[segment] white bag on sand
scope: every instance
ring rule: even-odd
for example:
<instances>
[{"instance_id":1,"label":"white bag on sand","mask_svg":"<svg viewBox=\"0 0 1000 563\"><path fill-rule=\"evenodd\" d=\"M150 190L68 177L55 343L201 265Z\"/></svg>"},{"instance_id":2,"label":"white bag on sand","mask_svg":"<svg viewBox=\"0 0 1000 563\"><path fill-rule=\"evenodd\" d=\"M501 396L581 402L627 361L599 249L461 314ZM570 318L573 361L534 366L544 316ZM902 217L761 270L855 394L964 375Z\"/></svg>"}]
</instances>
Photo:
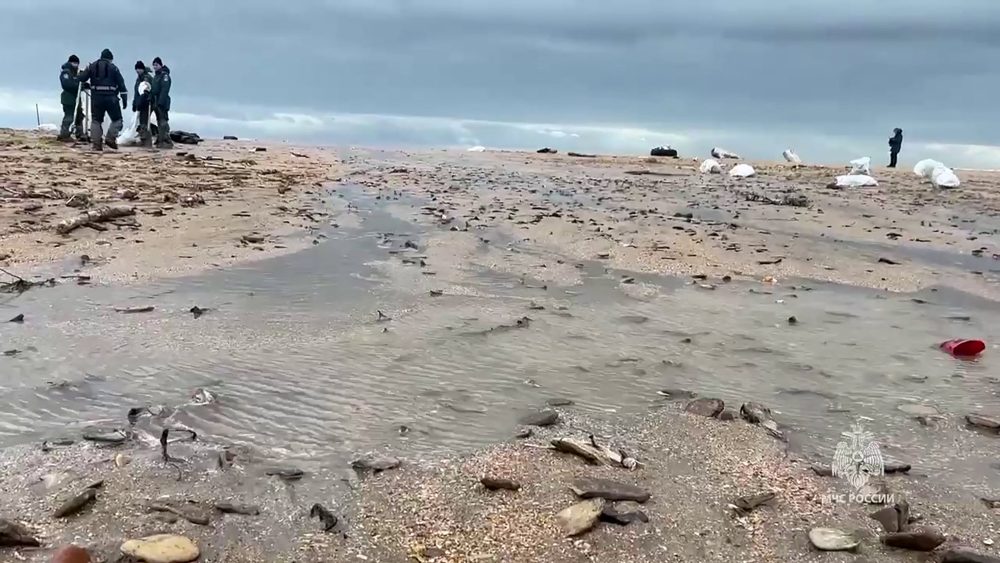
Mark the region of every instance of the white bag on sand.
<instances>
[{"instance_id":1,"label":"white bag on sand","mask_svg":"<svg viewBox=\"0 0 1000 563\"><path fill-rule=\"evenodd\" d=\"M127 126L125 126L117 138L117 144L128 146L141 144L138 135L138 112L133 112L130 120ZM142 81L138 87L138 92L140 96L148 92L151 88L150 82ZM151 111L151 123L155 117Z\"/></svg>"},{"instance_id":2,"label":"white bag on sand","mask_svg":"<svg viewBox=\"0 0 1000 563\"><path fill-rule=\"evenodd\" d=\"M786 161L795 164L801 164L801 159L794 151L790 149L786 149L782 154Z\"/></svg>"},{"instance_id":3,"label":"white bag on sand","mask_svg":"<svg viewBox=\"0 0 1000 563\"><path fill-rule=\"evenodd\" d=\"M925 159L917 163L914 168L914 173L919 176L929 179L936 187L943 188L952 188L959 187L960 181L954 171L938 161L931 159Z\"/></svg>"},{"instance_id":4,"label":"white bag on sand","mask_svg":"<svg viewBox=\"0 0 1000 563\"><path fill-rule=\"evenodd\" d=\"M756 173L753 167L747 164L737 164L730 170L729 175L732 177L738 177L745 178L750 177L755 175Z\"/></svg>"},{"instance_id":5,"label":"white bag on sand","mask_svg":"<svg viewBox=\"0 0 1000 563\"><path fill-rule=\"evenodd\" d=\"M485 152L486 148L483 146L475 146L467 149L468 152Z\"/></svg>"},{"instance_id":6,"label":"white bag on sand","mask_svg":"<svg viewBox=\"0 0 1000 563\"><path fill-rule=\"evenodd\" d=\"M954 188L959 187L960 183L959 179L953 170L939 163L939 165L934 168L931 174L931 181L937 188Z\"/></svg>"},{"instance_id":7,"label":"white bag on sand","mask_svg":"<svg viewBox=\"0 0 1000 563\"><path fill-rule=\"evenodd\" d=\"M38 125L35 129L35 131L45 133L59 133L59 127L54 124L45 123Z\"/></svg>"},{"instance_id":8,"label":"white bag on sand","mask_svg":"<svg viewBox=\"0 0 1000 563\"><path fill-rule=\"evenodd\" d=\"M717 159L740 159L739 155L718 147L714 147L711 151L711 156Z\"/></svg>"},{"instance_id":9,"label":"white bag on sand","mask_svg":"<svg viewBox=\"0 0 1000 563\"><path fill-rule=\"evenodd\" d=\"M878 182L871 176L862 174L849 174L836 177L836 187L841 188L874 187L878 186Z\"/></svg>"},{"instance_id":10,"label":"white bag on sand","mask_svg":"<svg viewBox=\"0 0 1000 563\"><path fill-rule=\"evenodd\" d=\"M138 126L138 112L133 112L128 124L121 132L117 138L117 143L122 146L138 145L139 142L137 130Z\"/></svg>"},{"instance_id":11,"label":"white bag on sand","mask_svg":"<svg viewBox=\"0 0 1000 563\"><path fill-rule=\"evenodd\" d=\"M700 173L709 173L716 174L721 173L722 169L718 161L711 159L707 159L701 163L700 168Z\"/></svg>"},{"instance_id":12,"label":"white bag on sand","mask_svg":"<svg viewBox=\"0 0 1000 563\"><path fill-rule=\"evenodd\" d=\"M870 175L870 165L871 161L870 157L863 157L850 161L851 169L849 174L856 175Z\"/></svg>"},{"instance_id":13,"label":"white bag on sand","mask_svg":"<svg viewBox=\"0 0 1000 563\"><path fill-rule=\"evenodd\" d=\"M918 176L929 179L934 168L938 166L943 166L943 164L938 161L931 159L924 159L917 163L914 168L914 173Z\"/></svg>"}]
</instances>

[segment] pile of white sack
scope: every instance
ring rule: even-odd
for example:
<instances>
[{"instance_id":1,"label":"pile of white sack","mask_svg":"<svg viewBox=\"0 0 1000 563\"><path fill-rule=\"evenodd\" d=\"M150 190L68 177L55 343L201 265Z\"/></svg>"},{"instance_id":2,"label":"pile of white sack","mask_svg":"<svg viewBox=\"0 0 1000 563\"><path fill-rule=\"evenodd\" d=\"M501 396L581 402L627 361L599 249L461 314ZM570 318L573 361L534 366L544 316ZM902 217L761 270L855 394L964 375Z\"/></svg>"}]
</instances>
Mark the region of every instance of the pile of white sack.
<instances>
[{"instance_id":1,"label":"pile of white sack","mask_svg":"<svg viewBox=\"0 0 1000 563\"><path fill-rule=\"evenodd\" d=\"M917 163L914 168L914 173L921 177L929 179L934 186L940 188L954 188L959 187L960 181L954 171L946 166L941 162L930 159L926 159Z\"/></svg>"},{"instance_id":2,"label":"pile of white sack","mask_svg":"<svg viewBox=\"0 0 1000 563\"><path fill-rule=\"evenodd\" d=\"M851 168L849 173L845 175L837 176L835 183L835 187L842 188L871 187L878 186L878 182L870 175L870 169L871 161L870 157L863 157L850 161Z\"/></svg>"}]
</instances>

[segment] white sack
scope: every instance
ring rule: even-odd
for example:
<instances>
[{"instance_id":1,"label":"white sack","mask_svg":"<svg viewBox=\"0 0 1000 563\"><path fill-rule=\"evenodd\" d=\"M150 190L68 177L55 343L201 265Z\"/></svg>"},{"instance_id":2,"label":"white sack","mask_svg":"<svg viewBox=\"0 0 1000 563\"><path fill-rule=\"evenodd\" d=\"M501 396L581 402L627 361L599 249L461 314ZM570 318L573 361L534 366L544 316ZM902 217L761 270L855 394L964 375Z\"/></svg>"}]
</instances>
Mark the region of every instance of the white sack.
<instances>
[{"instance_id":1,"label":"white sack","mask_svg":"<svg viewBox=\"0 0 1000 563\"><path fill-rule=\"evenodd\" d=\"M786 161L795 164L801 164L801 160L799 156L795 152L790 149L786 149L782 154Z\"/></svg>"},{"instance_id":2,"label":"white sack","mask_svg":"<svg viewBox=\"0 0 1000 563\"><path fill-rule=\"evenodd\" d=\"M137 144L139 142L137 130L138 126L138 112L133 112L127 126L124 127L117 137L117 144L121 146L127 146Z\"/></svg>"},{"instance_id":3,"label":"white sack","mask_svg":"<svg viewBox=\"0 0 1000 563\"><path fill-rule=\"evenodd\" d=\"M914 173L918 176L925 178L930 179L931 174L936 167L945 166L941 162L931 159L924 159L917 163L914 168Z\"/></svg>"},{"instance_id":4,"label":"white sack","mask_svg":"<svg viewBox=\"0 0 1000 563\"><path fill-rule=\"evenodd\" d=\"M850 161L851 169L850 174L866 175L870 175L870 165L871 161L870 157L863 157Z\"/></svg>"},{"instance_id":5,"label":"white sack","mask_svg":"<svg viewBox=\"0 0 1000 563\"><path fill-rule=\"evenodd\" d=\"M485 152L486 148L483 146L475 146L467 149L469 153L470 152Z\"/></svg>"},{"instance_id":6,"label":"white sack","mask_svg":"<svg viewBox=\"0 0 1000 563\"><path fill-rule=\"evenodd\" d=\"M732 177L738 177L745 178L750 177L755 175L756 173L753 167L747 164L737 164L730 170L729 175Z\"/></svg>"},{"instance_id":7,"label":"white sack","mask_svg":"<svg viewBox=\"0 0 1000 563\"><path fill-rule=\"evenodd\" d=\"M840 188L875 187L873 186L878 186L878 182L872 177L868 175L858 174L849 174L836 177L836 186Z\"/></svg>"},{"instance_id":8,"label":"white sack","mask_svg":"<svg viewBox=\"0 0 1000 563\"><path fill-rule=\"evenodd\" d=\"M924 159L917 163L914 168L914 173L919 176L929 179L936 187L943 188L954 188L960 186L960 181L954 171L938 161L931 159Z\"/></svg>"},{"instance_id":9,"label":"white sack","mask_svg":"<svg viewBox=\"0 0 1000 563\"><path fill-rule=\"evenodd\" d=\"M721 173L722 169L718 161L711 159L707 159L701 163L700 168L700 173L711 173L716 174Z\"/></svg>"},{"instance_id":10,"label":"white sack","mask_svg":"<svg viewBox=\"0 0 1000 563\"><path fill-rule=\"evenodd\" d=\"M716 147L711 150L711 156L717 159L740 159L740 156L736 154L721 148Z\"/></svg>"},{"instance_id":11,"label":"white sack","mask_svg":"<svg viewBox=\"0 0 1000 563\"><path fill-rule=\"evenodd\" d=\"M53 124L46 123L38 125L35 129L35 131L45 133L58 133L60 129L57 125Z\"/></svg>"},{"instance_id":12,"label":"white sack","mask_svg":"<svg viewBox=\"0 0 1000 563\"><path fill-rule=\"evenodd\" d=\"M951 169L941 164L934 168L931 174L931 181L937 188L957 188L960 184L959 179L952 169Z\"/></svg>"}]
</instances>

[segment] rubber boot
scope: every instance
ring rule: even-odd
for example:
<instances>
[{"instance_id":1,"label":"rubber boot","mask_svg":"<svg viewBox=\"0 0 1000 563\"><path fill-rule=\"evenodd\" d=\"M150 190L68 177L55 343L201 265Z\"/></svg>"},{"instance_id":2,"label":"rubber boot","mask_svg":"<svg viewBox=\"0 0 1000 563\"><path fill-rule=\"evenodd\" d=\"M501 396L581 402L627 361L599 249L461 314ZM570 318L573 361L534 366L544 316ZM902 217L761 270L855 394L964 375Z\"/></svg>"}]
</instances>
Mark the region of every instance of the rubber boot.
<instances>
[{"instance_id":1,"label":"rubber boot","mask_svg":"<svg viewBox=\"0 0 1000 563\"><path fill-rule=\"evenodd\" d=\"M91 125L91 134L92 146L95 151L103 151L103 128L101 123L95 120Z\"/></svg>"},{"instance_id":2,"label":"rubber boot","mask_svg":"<svg viewBox=\"0 0 1000 563\"><path fill-rule=\"evenodd\" d=\"M73 117L72 113L68 114L68 115L64 113L64 116L61 123L60 131L57 137L57 140L65 142L71 140L70 128L73 123Z\"/></svg>"},{"instance_id":3,"label":"rubber boot","mask_svg":"<svg viewBox=\"0 0 1000 563\"><path fill-rule=\"evenodd\" d=\"M116 150L118 150L117 139L123 127L123 120L112 121L105 139L105 144L109 147Z\"/></svg>"},{"instance_id":4,"label":"rubber boot","mask_svg":"<svg viewBox=\"0 0 1000 563\"><path fill-rule=\"evenodd\" d=\"M169 149L173 148L174 146L169 134L169 121L163 121L163 123L158 123L157 140L156 144L158 148Z\"/></svg>"}]
</instances>

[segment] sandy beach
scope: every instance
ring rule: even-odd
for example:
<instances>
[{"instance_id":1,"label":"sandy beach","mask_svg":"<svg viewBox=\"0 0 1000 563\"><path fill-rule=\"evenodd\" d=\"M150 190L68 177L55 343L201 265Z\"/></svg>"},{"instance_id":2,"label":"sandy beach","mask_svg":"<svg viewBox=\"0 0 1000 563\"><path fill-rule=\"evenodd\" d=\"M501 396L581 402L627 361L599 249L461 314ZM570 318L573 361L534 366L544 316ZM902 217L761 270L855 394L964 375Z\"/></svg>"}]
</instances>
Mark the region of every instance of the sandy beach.
<instances>
[{"instance_id":1,"label":"sandy beach","mask_svg":"<svg viewBox=\"0 0 1000 563\"><path fill-rule=\"evenodd\" d=\"M337 176L336 162L317 149L237 142L211 142L196 146L177 145L176 150L163 152L126 149L119 152L92 153L86 144L64 144L38 134L0 130L0 173L4 178L0 196L0 257L12 269L30 273L70 273L84 255L89 273L95 280L130 283L154 278L187 274L300 250L313 243L308 234L329 221L330 210L324 203L324 184ZM104 205L133 208L135 214L106 222L93 222L64 235L56 232L58 222Z\"/></svg>"},{"instance_id":2,"label":"sandy beach","mask_svg":"<svg viewBox=\"0 0 1000 563\"><path fill-rule=\"evenodd\" d=\"M355 151L343 160L331 149L216 141L167 153L128 150L94 156L81 146L66 147L33 134L7 131L0 140L4 176L0 257L9 265L41 266L86 255L98 266L92 274L119 281L188 273L301 249L311 243L309 233L333 220L322 206L338 203L324 194L337 180L371 190L400 191L427 198L464 230L502 225L520 238L566 250L583 260L602 256L614 267L670 275L802 278L897 291L944 285L995 298L995 285L983 280L996 265L992 236L998 227L1000 173L964 172L960 190L938 190L906 168L876 171L880 187L844 190L827 187L846 167L754 163L758 176L746 180L697 173L698 160L621 157L576 158L559 154ZM81 211L71 200L78 193L90 207L125 204L136 209L136 216L111 223L111 231L86 226L64 236L54 233L56 223ZM806 198L802 207L769 204L791 194ZM552 191L572 194L563 205L541 200ZM957 254L976 267L962 268L938 253ZM489 199L470 187L486 183L492 186ZM532 271L543 278L551 272Z\"/></svg>"},{"instance_id":3,"label":"sandy beach","mask_svg":"<svg viewBox=\"0 0 1000 563\"><path fill-rule=\"evenodd\" d=\"M900 561L941 560L950 549L971 548L996 557L995 514L988 485L944 482L940 458L902 459L904 439L886 438L885 461L908 468L872 481L894 500L886 505L829 501L852 488L843 480L814 470L832 461L801 448L815 434L785 424L779 405L772 405L781 430L739 412L776 364L807 380L795 394L824 399L817 418L841 414L831 363L803 366L748 338L733 366L710 364L691 377L699 386L655 394L700 358L685 346L711 342L711 327L681 332L655 324L686 307L713 320L745 308L762 317L745 329L754 336L786 330L800 321L779 307L825 285L862 290L888 343L911 338L893 315L928 303L927 293L959 292L990 303L1000 298L1000 172L961 172L962 188L940 191L905 168L874 171L879 187L844 190L829 185L845 168L752 162L758 174L747 180L699 173L697 160L486 151L383 151L215 141L165 152L130 149L98 155L33 133L0 130L0 268L0 283L55 278L58 287L26 291L28 317L75 302L96 327L72 353L113 356L122 349L141 349L151 365L115 367L114 359L80 358L79 378L11 386L11 410L62 416L78 404L111 417L85 421L104 428L88 438L67 424L68 440L17 442L22 425L0 420L0 433L14 443L0 459L0 539L12 537L14 521L27 538L16 546L0 546L0 560L46 562L56 547L71 543L89 548L95 561L123 561L121 542L158 534L183 536L199 546L200 561L227 562ZM916 407L892 412L925 443L987 457L994 435L970 432L963 417L983 404L962 404L952 413L926 410L927 389L906 387ZM228 290L197 327L183 299L206 298L176 280L252 264L277 280ZM108 311L102 294L73 293L49 304L45 294L77 280L118 295L164 280L175 281L146 324L129 310ZM640 502L608 498L572 536L558 514L589 496L571 491L596 478L650 497ZM151 406L172 386L170 344L192 359L173 371L206 373L227 398L176 389L167 408ZM4 325L13 352L0 360L30 362L46 354L42 330L77 338L69 320L33 333ZM595 464L551 448L553 439L607 445L620 461ZM619 394L600 382L618 375L643 389L642 410L612 407ZM819 551L809 532L825 526L842 531L861 545L850 551ZM910 386L917 376L904 360L887 355L869 363ZM869 514L900 507L908 536L901 539ZM158 442L162 428L198 428L198 441L171 441L169 457ZM814 347L855 344L834 325L822 325ZM97 216L66 233L62 221L109 207L128 210L114 218ZM412 446L464 433L476 434L476 447ZM536 371L510 360L466 366L491 337L490 354L527 361ZM547 421L528 420L503 398L523 396ZM266 405L283 414L293 431L271 435ZM551 389L570 372L581 395L568 399ZM575 338L605 354L588 364L568 343ZM335 308L338 300L370 305L361 321ZM352 289L351 283L372 284L317 306L312 294ZM212 364L197 364L198 347L232 352ZM603 302L615 303L615 325L586 333L604 317ZM54 515L67 500L82 494L86 499L69 518ZM403 406L434 404L425 418L402 418ZM516 481L515 490L486 490L482 477ZM383 404L357 400L355 386L389 398ZM17 364L22 378L49 369L44 356L36 366ZM612 335L645 326L650 342ZM648 520L617 524L605 508ZM321 259L309 249L333 247L319 269L302 266ZM255 294L292 305L274 314ZM428 379L428 391L405 388L407 377ZM872 416L880 408L859 402L851 416ZM53 394L72 407L38 407ZM973 364L963 381L990 377ZM896 402L904 393L891 386L878 391ZM697 401L722 395L727 409ZM22 307L17 289L9 286L11 307ZM834 321L862 316L858 305ZM511 299L488 301L490 288ZM594 288L598 269L610 283ZM370 223L356 235L332 236ZM348 272L353 260L369 269Z\"/></svg>"}]
</instances>

